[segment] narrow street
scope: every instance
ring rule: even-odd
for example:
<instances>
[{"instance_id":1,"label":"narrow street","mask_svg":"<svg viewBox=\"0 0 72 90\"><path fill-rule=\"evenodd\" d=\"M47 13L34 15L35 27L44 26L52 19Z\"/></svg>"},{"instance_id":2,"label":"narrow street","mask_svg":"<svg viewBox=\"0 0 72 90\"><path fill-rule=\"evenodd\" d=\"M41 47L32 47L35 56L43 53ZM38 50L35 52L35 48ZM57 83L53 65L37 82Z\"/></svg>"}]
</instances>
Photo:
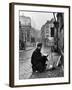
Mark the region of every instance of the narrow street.
<instances>
[{"instance_id":1,"label":"narrow street","mask_svg":"<svg viewBox=\"0 0 72 90\"><path fill-rule=\"evenodd\" d=\"M31 47L29 50L25 51L23 50L19 52L19 78L22 79L26 79L30 77L32 74L31 63L30 59L31 61L31 57L33 50L34 52L35 47Z\"/></svg>"},{"instance_id":2,"label":"narrow street","mask_svg":"<svg viewBox=\"0 0 72 90\"><path fill-rule=\"evenodd\" d=\"M40 78L44 78L57 77L62 77L63 75L63 71L61 67L59 67L54 70L48 70L42 73L37 73L39 72L32 73L31 62L31 57L32 53L35 49L35 47L33 47L29 48L29 49L25 51L23 50L19 52L19 79L31 79ZM45 54L49 54L51 49L50 47L48 48L42 48L42 53ZM47 62L49 65L52 64L54 60L53 61L49 61ZM55 57L54 58L56 61Z\"/></svg>"}]
</instances>

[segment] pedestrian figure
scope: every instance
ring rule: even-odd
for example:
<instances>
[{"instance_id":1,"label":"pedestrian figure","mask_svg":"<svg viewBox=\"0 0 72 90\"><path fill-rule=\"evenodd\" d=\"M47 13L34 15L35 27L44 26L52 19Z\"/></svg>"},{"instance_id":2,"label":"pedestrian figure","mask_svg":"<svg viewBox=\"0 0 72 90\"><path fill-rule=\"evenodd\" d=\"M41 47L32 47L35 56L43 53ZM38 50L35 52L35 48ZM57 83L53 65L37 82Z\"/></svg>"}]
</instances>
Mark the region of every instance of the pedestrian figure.
<instances>
[{"instance_id":1,"label":"pedestrian figure","mask_svg":"<svg viewBox=\"0 0 72 90\"><path fill-rule=\"evenodd\" d=\"M41 53L42 43L38 43L37 46L37 47L33 53L31 59L32 68L33 72L38 71L39 72L43 72L46 68L46 64L47 56L43 56Z\"/></svg>"}]
</instances>

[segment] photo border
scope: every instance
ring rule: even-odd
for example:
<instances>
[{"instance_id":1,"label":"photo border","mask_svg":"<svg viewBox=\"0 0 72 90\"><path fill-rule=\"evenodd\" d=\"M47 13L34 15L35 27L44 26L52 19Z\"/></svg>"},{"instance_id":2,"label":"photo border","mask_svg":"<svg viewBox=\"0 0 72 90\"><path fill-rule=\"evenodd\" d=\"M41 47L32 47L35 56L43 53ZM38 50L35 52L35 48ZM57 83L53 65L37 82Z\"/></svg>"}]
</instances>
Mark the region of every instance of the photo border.
<instances>
[{"instance_id":1,"label":"photo border","mask_svg":"<svg viewBox=\"0 0 72 90\"><path fill-rule=\"evenodd\" d=\"M55 5L41 4L37 4L29 3L31 4L27 3L13 3L15 2L9 4L9 86L12 87L22 87L35 86L39 86L52 85L57 85L66 84L70 84L70 6L59 5ZM63 83L56 83L42 84L36 84L30 85L32 84L28 85L14 85L14 78L15 80L14 75L14 5L25 5L34 6L38 6L51 7L56 7L61 8L59 7L63 8L61 7L66 8L68 8L69 12L69 23L68 21L69 25L69 73L68 82L63 82L65 83L61 82Z\"/></svg>"}]
</instances>

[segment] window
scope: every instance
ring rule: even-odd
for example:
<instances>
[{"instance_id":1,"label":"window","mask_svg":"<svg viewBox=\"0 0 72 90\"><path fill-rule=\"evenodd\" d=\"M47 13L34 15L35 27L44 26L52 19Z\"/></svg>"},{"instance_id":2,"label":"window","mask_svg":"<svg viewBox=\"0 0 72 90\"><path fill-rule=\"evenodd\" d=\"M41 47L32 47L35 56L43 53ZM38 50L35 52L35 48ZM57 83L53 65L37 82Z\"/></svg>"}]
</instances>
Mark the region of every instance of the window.
<instances>
[{"instance_id":1,"label":"window","mask_svg":"<svg viewBox=\"0 0 72 90\"><path fill-rule=\"evenodd\" d=\"M51 37L54 37L54 27L51 27Z\"/></svg>"}]
</instances>

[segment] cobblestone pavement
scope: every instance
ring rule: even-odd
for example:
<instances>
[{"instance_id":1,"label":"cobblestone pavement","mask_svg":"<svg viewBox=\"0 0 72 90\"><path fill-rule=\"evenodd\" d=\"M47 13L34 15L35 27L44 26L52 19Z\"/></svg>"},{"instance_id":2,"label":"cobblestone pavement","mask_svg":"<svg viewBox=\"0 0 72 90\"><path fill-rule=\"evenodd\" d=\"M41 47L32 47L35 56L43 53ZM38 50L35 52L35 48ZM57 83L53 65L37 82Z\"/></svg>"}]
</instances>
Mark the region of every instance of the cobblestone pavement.
<instances>
[{"instance_id":1,"label":"cobblestone pavement","mask_svg":"<svg viewBox=\"0 0 72 90\"><path fill-rule=\"evenodd\" d=\"M63 72L62 68L60 67L59 67L54 70L48 70L42 73L37 72L33 73L32 74L31 61L31 57L32 53L35 49L35 47L31 47L29 50L25 51L24 50L19 52L19 79L31 79L40 78L44 78L57 77L62 77L64 75ZM48 48L42 48L42 53L48 54L52 52L49 51L51 50L50 47ZM51 64L53 61L50 61L50 63L48 61L48 64Z\"/></svg>"},{"instance_id":2,"label":"cobblestone pavement","mask_svg":"<svg viewBox=\"0 0 72 90\"><path fill-rule=\"evenodd\" d=\"M30 60L33 50L34 52L35 47L32 47L32 48L26 51L20 51L19 54L19 78L21 79L25 79L29 78L32 74L31 61L30 62L31 58Z\"/></svg>"}]
</instances>

